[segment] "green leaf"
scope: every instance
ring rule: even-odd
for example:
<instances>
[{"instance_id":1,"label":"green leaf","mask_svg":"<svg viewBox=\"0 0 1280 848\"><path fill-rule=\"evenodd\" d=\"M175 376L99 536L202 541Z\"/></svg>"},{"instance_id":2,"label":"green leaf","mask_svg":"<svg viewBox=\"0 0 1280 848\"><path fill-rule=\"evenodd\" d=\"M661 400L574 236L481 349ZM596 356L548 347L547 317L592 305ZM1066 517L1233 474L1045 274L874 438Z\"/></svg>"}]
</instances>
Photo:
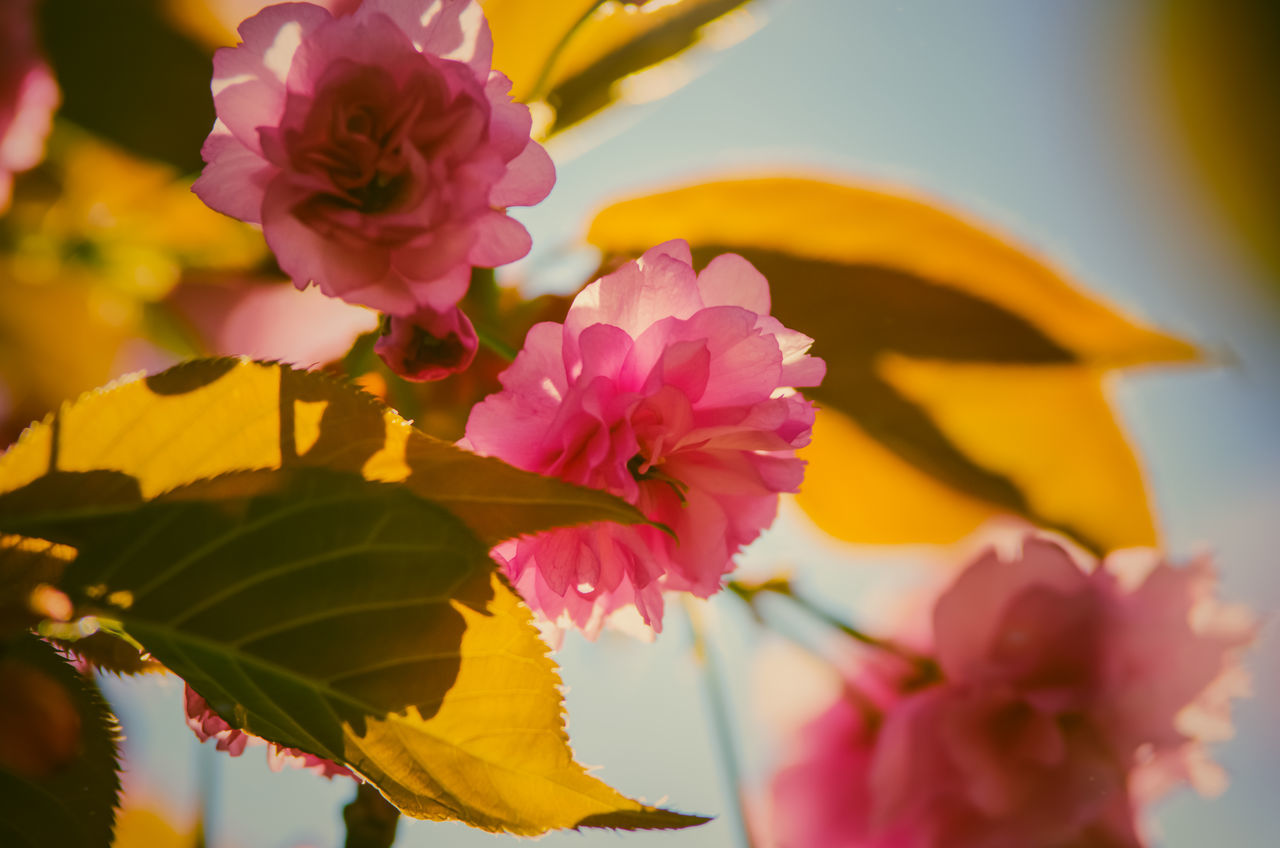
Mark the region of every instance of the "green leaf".
<instances>
[{"instance_id":1,"label":"green leaf","mask_svg":"<svg viewBox=\"0 0 1280 848\"><path fill-rule=\"evenodd\" d=\"M200 148L213 123L214 111L210 88L212 51L173 29L162 13L158 0L114 0L109 4L92 0L46 0L39 5L42 44L54 68L62 96L60 115L135 153L172 164L185 173L201 168Z\"/></svg>"},{"instance_id":2,"label":"green leaf","mask_svg":"<svg viewBox=\"0 0 1280 848\"><path fill-rule=\"evenodd\" d=\"M145 379L133 378L85 395L27 431L0 460L0 494L45 477L45 483L26 491L21 502L7 498L5 509L32 512L43 508L33 498L47 498L66 507L66 497L79 498L82 507L146 499L197 480L242 470L312 467L351 472L370 480L398 483L453 512L486 544L552 527L602 520L630 523L644 519L630 504L607 494L516 469L496 459L480 457L419 432L390 408L356 388L323 373L299 371L283 365L236 359L196 360ZM65 472L80 475L70 487L57 476Z\"/></svg>"},{"instance_id":3,"label":"green leaf","mask_svg":"<svg viewBox=\"0 0 1280 848\"><path fill-rule=\"evenodd\" d=\"M157 673L165 670L162 664L144 656L134 645L110 633L101 630L72 640L64 639L51 640L65 651L72 652L95 669L118 675L127 675Z\"/></svg>"},{"instance_id":4,"label":"green leaf","mask_svg":"<svg viewBox=\"0 0 1280 848\"><path fill-rule=\"evenodd\" d=\"M513 97L526 101L545 100L555 111L554 120L545 133L549 136L585 120L620 99L620 84L628 77L676 58L703 39L707 27L731 14L742 13L752 0L676 0L672 2L640 4L604 3L594 0L564 0L554 3L530 3L523 0L481 0L494 36L494 67L513 79ZM740 18L738 31L744 34L752 29L750 22Z\"/></svg>"},{"instance_id":5,"label":"green leaf","mask_svg":"<svg viewBox=\"0 0 1280 848\"><path fill-rule=\"evenodd\" d=\"M1097 552L1158 542L1141 469L1107 401L1103 379L1110 370L1149 363L1194 361L1199 354L1186 342L1141 324L1084 290L1025 248L930 201L843 182L781 176L711 182L623 200L603 209L592 222L587 240L605 251L607 265L671 238L688 239L699 267L724 251L742 254L770 280L774 316L815 339L813 353L827 360L827 378L809 393L821 403L799 503L824 530L849 541L884 544L953 543L996 515L1014 514L1073 536Z\"/></svg>"},{"instance_id":6,"label":"green leaf","mask_svg":"<svg viewBox=\"0 0 1280 848\"><path fill-rule=\"evenodd\" d=\"M75 551L66 546L56 545L46 540L0 534L0 642L38 623L43 616L33 607L33 594L40 586L51 586L57 583L67 565L74 557Z\"/></svg>"},{"instance_id":7,"label":"green leaf","mask_svg":"<svg viewBox=\"0 0 1280 848\"><path fill-rule=\"evenodd\" d=\"M48 492L12 491L5 501L47 505L27 513L0 508L0 526L74 545L80 553L63 578L64 589L85 604L96 599L125 632L187 681L230 723L267 739L349 765L409 816L434 820L455 819L484 829L530 835L556 828L592 826L638 828L686 827L706 820L641 805L622 796L574 763L563 726L559 679L527 609L488 559L488 546L447 509L421 498L406 486L370 482L354 474L309 467L231 474L185 486L147 501L122 497L87 508L72 501L66 510L50 509Z\"/></svg>"},{"instance_id":8,"label":"green leaf","mask_svg":"<svg viewBox=\"0 0 1280 848\"><path fill-rule=\"evenodd\" d=\"M38 746L18 762L0 763L0 843L9 848L107 848L111 843L119 788L117 752L118 724L92 682L74 669L50 644L28 634L4 646L0 655L0 713L6 717L0 735L14 735L23 746ZM14 752L14 745L5 744L5 752Z\"/></svg>"}]
</instances>

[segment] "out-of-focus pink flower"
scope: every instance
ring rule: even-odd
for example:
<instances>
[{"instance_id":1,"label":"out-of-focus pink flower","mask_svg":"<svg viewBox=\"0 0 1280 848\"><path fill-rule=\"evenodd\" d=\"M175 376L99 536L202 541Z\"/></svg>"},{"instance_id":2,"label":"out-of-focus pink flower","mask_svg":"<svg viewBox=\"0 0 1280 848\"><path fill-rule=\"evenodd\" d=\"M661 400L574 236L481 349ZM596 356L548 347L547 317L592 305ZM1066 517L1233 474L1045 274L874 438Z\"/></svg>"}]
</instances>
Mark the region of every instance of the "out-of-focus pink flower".
<instances>
[{"instance_id":1,"label":"out-of-focus pink flower","mask_svg":"<svg viewBox=\"0 0 1280 848\"><path fill-rule=\"evenodd\" d=\"M316 289L297 290L282 280L210 273L197 277L192 275L177 286L165 301L166 305L193 330L209 353L219 355L246 355L258 360L278 360L303 367L322 365L342 357L360 334L377 329L377 313L325 297Z\"/></svg>"},{"instance_id":2,"label":"out-of-focus pink flower","mask_svg":"<svg viewBox=\"0 0 1280 848\"><path fill-rule=\"evenodd\" d=\"M60 100L58 87L38 48L34 22L35 0L4 0L0 5L0 212L7 210L11 196L13 174L34 167L43 156L45 140L51 128L53 114Z\"/></svg>"},{"instance_id":3,"label":"out-of-focus pink flower","mask_svg":"<svg viewBox=\"0 0 1280 848\"><path fill-rule=\"evenodd\" d=\"M455 307L443 313L428 308L408 317L389 316L389 326L375 344L375 350L391 370L407 379L423 381L439 379L469 367L478 349L478 338L472 323L460 309Z\"/></svg>"},{"instance_id":4,"label":"out-of-focus pink flower","mask_svg":"<svg viewBox=\"0 0 1280 848\"><path fill-rule=\"evenodd\" d=\"M1075 559L1061 544L1044 537L1028 536L1018 557L1008 562L989 551L968 567L937 601L933 615L935 655L943 680L923 688L899 687L896 698L868 699L860 693L885 691L885 665L868 665L850 678L850 691L861 694L836 704L803 732L791 760L774 781L773 827L778 846L826 845L858 848L1044 848L1140 845L1136 807L1184 780L1206 789L1203 741L1221 736L1199 730L1227 725L1226 699L1241 692L1233 652L1253 637L1252 619L1212 600L1212 570L1204 559L1176 569L1151 554L1117 556L1098 564Z\"/></svg>"},{"instance_id":5,"label":"out-of-focus pink flower","mask_svg":"<svg viewBox=\"0 0 1280 848\"><path fill-rule=\"evenodd\" d=\"M576 297L563 323L535 324L514 364L500 376L504 389L472 409L464 442L479 453L497 456L518 467L617 494L669 529L599 523L505 543L494 552L528 603L553 623L596 632L611 612L633 604L650 628L661 629L662 590L682 590L704 598L718 590L736 552L774 521L779 493L798 489L804 468L793 452L808 442L814 410L792 387L818 385L825 372L824 362L806 354L812 340L771 318L768 282L744 258L723 254L695 275L688 244L676 240L651 249L640 259L591 284Z\"/></svg>"},{"instance_id":6,"label":"out-of-focus pink flower","mask_svg":"<svg viewBox=\"0 0 1280 848\"><path fill-rule=\"evenodd\" d=\"M882 718L907 698L906 686L912 670L892 657L868 657L868 663L855 678L857 688L848 688L818 716L795 731L788 752L788 762L776 773L771 784L771 802L764 817L769 832L760 834L760 843L775 848L914 848L910 827L895 823L882 827L873 822L874 795L870 780Z\"/></svg>"},{"instance_id":7,"label":"out-of-focus pink flower","mask_svg":"<svg viewBox=\"0 0 1280 848\"><path fill-rule=\"evenodd\" d=\"M554 168L543 148L530 140L531 118L526 106L510 101L508 78L490 69L491 39L481 9L474 0L366 0L350 14L339 15L307 2L270 6L240 25L241 44L215 53L213 89L218 119L202 151L207 166L193 188L213 209L260 226L280 265L300 288L313 281L325 294L405 319L426 314L448 316L468 287L472 267L496 267L526 255L530 235L504 209L539 202L554 183Z\"/></svg>"},{"instance_id":8,"label":"out-of-focus pink flower","mask_svg":"<svg viewBox=\"0 0 1280 848\"><path fill-rule=\"evenodd\" d=\"M232 727L212 709L206 701L188 685L185 685L184 704L188 725L202 742L215 738L217 749L228 752L232 756L240 756L248 746L268 745L267 758L269 767L274 771L279 771L286 765L311 771L328 778L340 775L355 777L346 767L320 757L292 748L284 747Z\"/></svg>"}]
</instances>

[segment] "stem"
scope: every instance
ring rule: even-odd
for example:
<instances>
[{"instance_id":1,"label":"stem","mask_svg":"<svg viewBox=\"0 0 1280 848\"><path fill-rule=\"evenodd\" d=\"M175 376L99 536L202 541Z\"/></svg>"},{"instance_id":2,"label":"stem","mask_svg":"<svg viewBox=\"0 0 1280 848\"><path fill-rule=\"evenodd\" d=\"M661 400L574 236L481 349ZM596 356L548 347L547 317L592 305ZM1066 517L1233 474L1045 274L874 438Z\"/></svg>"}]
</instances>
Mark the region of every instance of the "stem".
<instances>
[{"instance_id":1,"label":"stem","mask_svg":"<svg viewBox=\"0 0 1280 848\"><path fill-rule=\"evenodd\" d=\"M477 333L477 338L481 345L502 358L509 363L514 361L518 351L499 338L483 324L472 323Z\"/></svg>"},{"instance_id":2,"label":"stem","mask_svg":"<svg viewBox=\"0 0 1280 848\"><path fill-rule=\"evenodd\" d=\"M826 625L865 645L894 654L916 665L932 664L932 660L922 656L892 641L874 636L851 625L796 592L788 579L776 579L753 585L731 580L728 584L729 590L746 602L759 622L764 623L756 607L756 600L761 594L768 593L783 597Z\"/></svg>"},{"instance_id":3,"label":"stem","mask_svg":"<svg viewBox=\"0 0 1280 848\"><path fill-rule=\"evenodd\" d=\"M397 808L388 802L371 784L359 783L355 798L343 808L343 817L347 833L345 848L391 848L395 840L400 813Z\"/></svg>"},{"instance_id":4,"label":"stem","mask_svg":"<svg viewBox=\"0 0 1280 848\"><path fill-rule=\"evenodd\" d=\"M218 777L217 773L219 752L213 746L199 745L196 749L196 777L198 802L196 828L193 838L193 848L206 848L207 845L216 844L217 833L218 800L217 795L218 785Z\"/></svg>"},{"instance_id":5,"label":"stem","mask_svg":"<svg viewBox=\"0 0 1280 848\"><path fill-rule=\"evenodd\" d=\"M545 89L555 65L563 53L569 43L585 24L607 0L596 0L571 26L562 36L552 49L542 67L538 77L527 95L527 102L544 99Z\"/></svg>"},{"instance_id":6,"label":"stem","mask_svg":"<svg viewBox=\"0 0 1280 848\"><path fill-rule=\"evenodd\" d=\"M755 848L747 822L742 782L742 771L732 733L731 718L728 702L721 684L714 654L704 635L699 612L694 603L686 598L684 605L690 628L695 659L701 671L717 750L722 770L733 794L740 844L745 848Z\"/></svg>"}]
</instances>

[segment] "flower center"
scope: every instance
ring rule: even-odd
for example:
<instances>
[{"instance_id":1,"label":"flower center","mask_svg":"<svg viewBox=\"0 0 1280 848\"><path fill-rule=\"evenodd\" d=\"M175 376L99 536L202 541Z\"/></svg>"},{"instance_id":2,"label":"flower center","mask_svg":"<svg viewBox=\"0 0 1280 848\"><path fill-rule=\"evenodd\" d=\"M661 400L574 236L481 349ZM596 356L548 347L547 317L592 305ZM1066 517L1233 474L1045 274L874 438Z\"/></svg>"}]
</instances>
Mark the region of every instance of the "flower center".
<instances>
[{"instance_id":1,"label":"flower center","mask_svg":"<svg viewBox=\"0 0 1280 848\"><path fill-rule=\"evenodd\" d=\"M669 484L683 504L686 500L686 494L688 490L688 485L668 474L656 465L650 465L648 460L640 453L638 453L627 462L627 469L634 479L640 483L651 480L658 481Z\"/></svg>"},{"instance_id":2,"label":"flower center","mask_svg":"<svg viewBox=\"0 0 1280 848\"><path fill-rule=\"evenodd\" d=\"M319 194L331 203L367 214L384 212L401 202L412 183L409 150L413 126L426 107L424 96L430 93L421 86L399 86L384 69L337 64L331 79L324 80L301 129L288 133L294 167L329 186Z\"/></svg>"}]
</instances>

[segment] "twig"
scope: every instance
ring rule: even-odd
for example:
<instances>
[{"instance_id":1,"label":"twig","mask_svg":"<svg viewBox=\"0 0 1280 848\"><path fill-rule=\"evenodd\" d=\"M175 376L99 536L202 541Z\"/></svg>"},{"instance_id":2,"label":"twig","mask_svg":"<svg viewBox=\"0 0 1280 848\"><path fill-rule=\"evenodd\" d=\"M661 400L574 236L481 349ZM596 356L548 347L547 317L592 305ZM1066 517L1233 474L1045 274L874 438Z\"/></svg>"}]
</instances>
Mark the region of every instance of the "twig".
<instances>
[{"instance_id":1,"label":"twig","mask_svg":"<svg viewBox=\"0 0 1280 848\"><path fill-rule=\"evenodd\" d=\"M343 808L343 817L347 833L345 848L391 848L395 840L400 813L371 784L361 783L353 800Z\"/></svg>"},{"instance_id":2,"label":"twig","mask_svg":"<svg viewBox=\"0 0 1280 848\"><path fill-rule=\"evenodd\" d=\"M705 637L699 612L694 603L686 598L684 605L690 628L695 659L700 669L711 718L712 729L721 766L733 795L741 845L745 848L755 848L747 821L742 782L742 769L733 738L730 710L720 679L714 654Z\"/></svg>"},{"instance_id":3,"label":"twig","mask_svg":"<svg viewBox=\"0 0 1280 848\"><path fill-rule=\"evenodd\" d=\"M786 598L798 607L827 626L864 645L890 653L916 667L921 685L926 684L936 679L939 673L935 661L891 640L877 637L857 628L824 609L796 591L790 580L783 578L775 578L754 584L749 584L731 580L726 587L745 602L758 622L765 624L757 606L758 596L768 593Z\"/></svg>"},{"instance_id":4,"label":"twig","mask_svg":"<svg viewBox=\"0 0 1280 848\"><path fill-rule=\"evenodd\" d=\"M514 361L517 351L490 331L486 325L478 323L474 324L478 340L482 345L508 362Z\"/></svg>"}]
</instances>

